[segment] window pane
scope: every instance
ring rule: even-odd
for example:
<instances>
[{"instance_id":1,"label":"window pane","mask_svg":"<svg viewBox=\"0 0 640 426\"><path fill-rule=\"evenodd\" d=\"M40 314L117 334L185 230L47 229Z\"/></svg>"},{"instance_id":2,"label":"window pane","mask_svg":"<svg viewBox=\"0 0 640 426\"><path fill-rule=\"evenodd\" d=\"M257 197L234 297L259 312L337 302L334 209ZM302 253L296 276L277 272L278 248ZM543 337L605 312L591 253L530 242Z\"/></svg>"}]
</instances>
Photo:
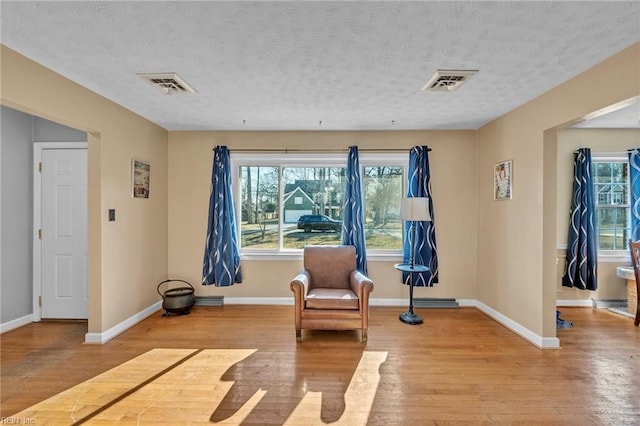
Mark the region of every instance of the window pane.
<instances>
[{"instance_id":1,"label":"window pane","mask_svg":"<svg viewBox=\"0 0 640 426\"><path fill-rule=\"evenodd\" d=\"M345 177L345 167L283 167L284 196L283 201L283 247L288 249L299 248L312 244L319 245L330 245L339 244L341 240L342 203L344 199ZM302 204L295 203L295 197L302 197Z\"/></svg>"},{"instance_id":2,"label":"window pane","mask_svg":"<svg viewBox=\"0 0 640 426\"><path fill-rule=\"evenodd\" d=\"M365 202L365 237L367 249L402 249L402 224L399 218L399 211L403 190L403 168L398 166L378 166L374 167L364 167L363 186Z\"/></svg>"},{"instance_id":3,"label":"window pane","mask_svg":"<svg viewBox=\"0 0 640 426\"><path fill-rule=\"evenodd\" d=\"M279 247L279 212L278 167L252 166L241 166L240 171L241 199L241 216L240 220L241 242L241 248L266 248L271 249Z\"/></svg>"},{"instance_id":4,"label":"window pane","mask_svg":"<svg viewBox=\"0 0 640 426\"><path fill-rule=\"evenodd\" d=\"M630 233L629 208L625 206L623 207L597 207L595 213L596 225L598 240L598 246L599 250L626 250L626 242Z\"/></svg>"},{"instance_id":5,"label":"window pane","mask_svg":"<svg viewBox=\"0 0 640 426\"><path fill-rule=\"evenodd\" d=\"M626 250L626 241L630 233L629 212L629 186L628 165L626 161L597 161L593 161L594 178L594 190L597 237L599 250Z\"/></svg>"},{"instance_id":6,"label":"window pane","mask_svg":"<svg viewBox=\"0 0 640 426\"><path fill-rule=\"evenodd\" d=\"M614 246L614 250L626 250L628 237L630 233L630 212L629 208L625 207L620 207L615 209L616 211L616 224Z\"/></svg>"},{"instance_id":7,"label":"window pane","mask_svg":"<svg viewBox=\"0 0 640 426\"><path fill-rule=\"evenodd\" d=\"M595 173L594 175L596 183L607 182L611 182L611 163L602 162L594 163L595 169Z\"/></svg>"},{"instance_id":8,"label":"window pane","mask_svg":"<svg viewBox=\"0 0 640 426\"><path fill-rule=\"evenodd\" d=\"M625 163L615 162L617 163L612 163L612 181L618 183L622 182L623 183L627 181L627 164Z\"/></svg>"},{"instance_id":9,"label":"window pane","mask_svg":"<svg viewBox=\"0 0 640 426\"><path fill-rule=\"evenodd\" d=\"M598 162L593 164L596 173L594 182L595 202L598 205L615 205L628 204L628 164L623 162Z\"/></svg>"},{"instance_id":10,"label":"window pane","mask_svg":"<svg viewBox=\"0 0 640 426\"><path fill-rule=\"evenodd\" d=\"M614 250L613 239L613 231L610 229L600 229L597 231L598 245L599 250Z\"/></svg>"},{"instance_id":11,"label":"window pane","mask_svg":"<svg viewBox=\"0 0 640 426\"><path fill-rule=\"evenodd\" d=\"M616 208L616 217L617 227L620 228L627 228L629 224L630 226L629 219L630 210L626 208Z\"/></svg>"},{"instance_id":12,"label":"window pane","mask_svg":"<svg viewBox=\"0 0 640 426\"><path fill-rule=\"evenodd\" d=\"M624 229L618 229L613 232L614 238L615 236L613 243L614 245L613 250L624 250L625 248L625 243L627 235L627 231Z\"/></svg>"},{"instance_id":13,"label":"window pane","mask_svg":"<svg viewBox=\"0 0 640 426\"><path fill-rule=\"evenodd\" d=\"M611 204L627 204L627 186L623 184L612 184Z\"/></svg>"},{"instance_id":14,"label":"window pane","mask_svg":"<svg viewBox=\"0 0 640 426\"><path fill-rule=\"evenodd\" d=\"M611 208L600 208L596 210L596 226L599 228L612 228L615 222L614 215L614 210Z\"/></svg>"},{"instance_id":15,"label":"window pane","mask_svg":"<svg viewBox=\"0 0 640 426\"><path fill-rule=\"evenodd\" d=\"M596 196L595 197L595 203L598 204L607 205L611 204L611 185L607 184L596 184L595 187Z\"/></svg>"}]
</instances>

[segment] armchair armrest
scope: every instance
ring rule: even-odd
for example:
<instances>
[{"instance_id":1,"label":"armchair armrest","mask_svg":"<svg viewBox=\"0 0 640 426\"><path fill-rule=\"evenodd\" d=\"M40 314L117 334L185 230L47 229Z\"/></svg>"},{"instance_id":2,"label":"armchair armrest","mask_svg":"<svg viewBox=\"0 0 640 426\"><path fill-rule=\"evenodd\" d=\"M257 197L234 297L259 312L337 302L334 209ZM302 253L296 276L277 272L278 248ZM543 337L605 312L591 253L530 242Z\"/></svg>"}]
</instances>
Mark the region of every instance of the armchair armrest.
<instances>
[{"instance_id":1,"label":"armchair armrest","mask_svg":"<svg viewBox=\"0 0 640 426\"><path fill-rule=\"evenodd\" d=\"M372 281L366 276L362 273L356 270L350 273L350 286L353 292L358 296L359 302L359 308L362 313L368 307L369 303L369 294L374 290L374 285Z\"/></svg>"},{"instance_id":2,"label":"armchair armrest","mask_svg":"<svg viewBox=\"0 0 640 426\"><path fill-rule=\"evenodd\" d=\"M291 289L294 293L294 297L298 297L298 293L303 299L308 289L309 283L310 278L308 272L303 270L291 281L290 286Z\"/></svg>"},{"instance_id":3,"label":"armchair armrest","mask_svg":"<svg viewBox=\"0 0 640 426\"><path fill-rule=\"evenodd\" d=\"M294 311L294 315L296 330L300 331L301 327L301 313L304 308L305 304L304 300L309 286L309 282L310 278L308 272L303 270L290 282L290 287L294 294L294 303L295 307Z\"/></svg>"}]
</instances>

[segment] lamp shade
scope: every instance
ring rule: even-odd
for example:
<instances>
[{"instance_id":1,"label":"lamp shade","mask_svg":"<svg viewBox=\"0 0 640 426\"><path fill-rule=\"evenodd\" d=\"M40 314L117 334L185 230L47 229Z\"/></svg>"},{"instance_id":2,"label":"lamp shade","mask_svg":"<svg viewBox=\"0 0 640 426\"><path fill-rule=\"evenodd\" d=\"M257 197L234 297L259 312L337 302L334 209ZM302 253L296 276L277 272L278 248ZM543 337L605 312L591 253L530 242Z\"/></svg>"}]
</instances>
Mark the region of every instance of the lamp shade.
<instances>
[{"instance_id":1,"label":"lamp shade","mask_svg":"<svg viewBox=\"0 0 640 426\"><path fill-rule=\"evenodd\" d=\"M400 215L401 219L408 221L430 221L431 217L429 211L429 197L409 197L403 199L401 204Z\"/></svg>"}]
</instances>

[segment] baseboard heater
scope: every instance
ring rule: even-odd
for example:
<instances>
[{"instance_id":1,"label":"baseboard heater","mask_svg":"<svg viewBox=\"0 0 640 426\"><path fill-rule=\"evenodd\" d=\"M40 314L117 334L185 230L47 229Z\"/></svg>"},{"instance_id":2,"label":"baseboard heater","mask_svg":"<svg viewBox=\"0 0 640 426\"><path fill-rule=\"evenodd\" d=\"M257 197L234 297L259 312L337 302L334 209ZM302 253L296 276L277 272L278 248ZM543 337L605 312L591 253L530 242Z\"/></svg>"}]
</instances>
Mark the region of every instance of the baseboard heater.
<instances>
[{"instance_id":1,"label":"baseboard heater","mask_svg":"<svg viewBox=\"0 0 640 426\"><path fill-rule=\"evenodd\" d=\"M593 299L593 307L598 309L609 308L623 308L627 306L627 299Z\"/></svg>"},{"instance_id":2,"label":"baseboard heater","mask_svg":"<svg viewBox=\"0 0 640 426\"><path fill-rule=\"evenodd\" d=\"M414 298L414 307L419 308L455 308L459 307L458 302L453 298Z\"/></svg>"},{"instance_id":3,"label":"baseboard heater","mask_svg":"<svg viewBox=\"0 0 640 426\"><path fill-rule=\"evenodd\" d=\"M195 304L199 306L223 306L224 302L224 296L196 296L196 300Z\"/></svg>"}]
</instances>

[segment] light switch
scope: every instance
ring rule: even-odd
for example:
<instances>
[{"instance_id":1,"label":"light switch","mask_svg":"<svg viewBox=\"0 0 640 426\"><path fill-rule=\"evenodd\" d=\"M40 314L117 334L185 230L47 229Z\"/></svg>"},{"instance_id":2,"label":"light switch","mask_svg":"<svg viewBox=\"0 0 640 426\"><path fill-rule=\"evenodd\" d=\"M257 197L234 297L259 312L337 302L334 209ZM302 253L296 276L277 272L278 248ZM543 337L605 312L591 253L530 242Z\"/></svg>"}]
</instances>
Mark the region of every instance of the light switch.
<instances>
[{"instance_id":1,"label":"light switch","mask_svg":"<svg viewBox=\"0 0 640 426\"><path fill-rule=\"evenodd\" d=\"M108 220L110 221L114 221L116 220L116 216L115 209L109 209L108 212Z\"/></svg>"}]
</instances>

